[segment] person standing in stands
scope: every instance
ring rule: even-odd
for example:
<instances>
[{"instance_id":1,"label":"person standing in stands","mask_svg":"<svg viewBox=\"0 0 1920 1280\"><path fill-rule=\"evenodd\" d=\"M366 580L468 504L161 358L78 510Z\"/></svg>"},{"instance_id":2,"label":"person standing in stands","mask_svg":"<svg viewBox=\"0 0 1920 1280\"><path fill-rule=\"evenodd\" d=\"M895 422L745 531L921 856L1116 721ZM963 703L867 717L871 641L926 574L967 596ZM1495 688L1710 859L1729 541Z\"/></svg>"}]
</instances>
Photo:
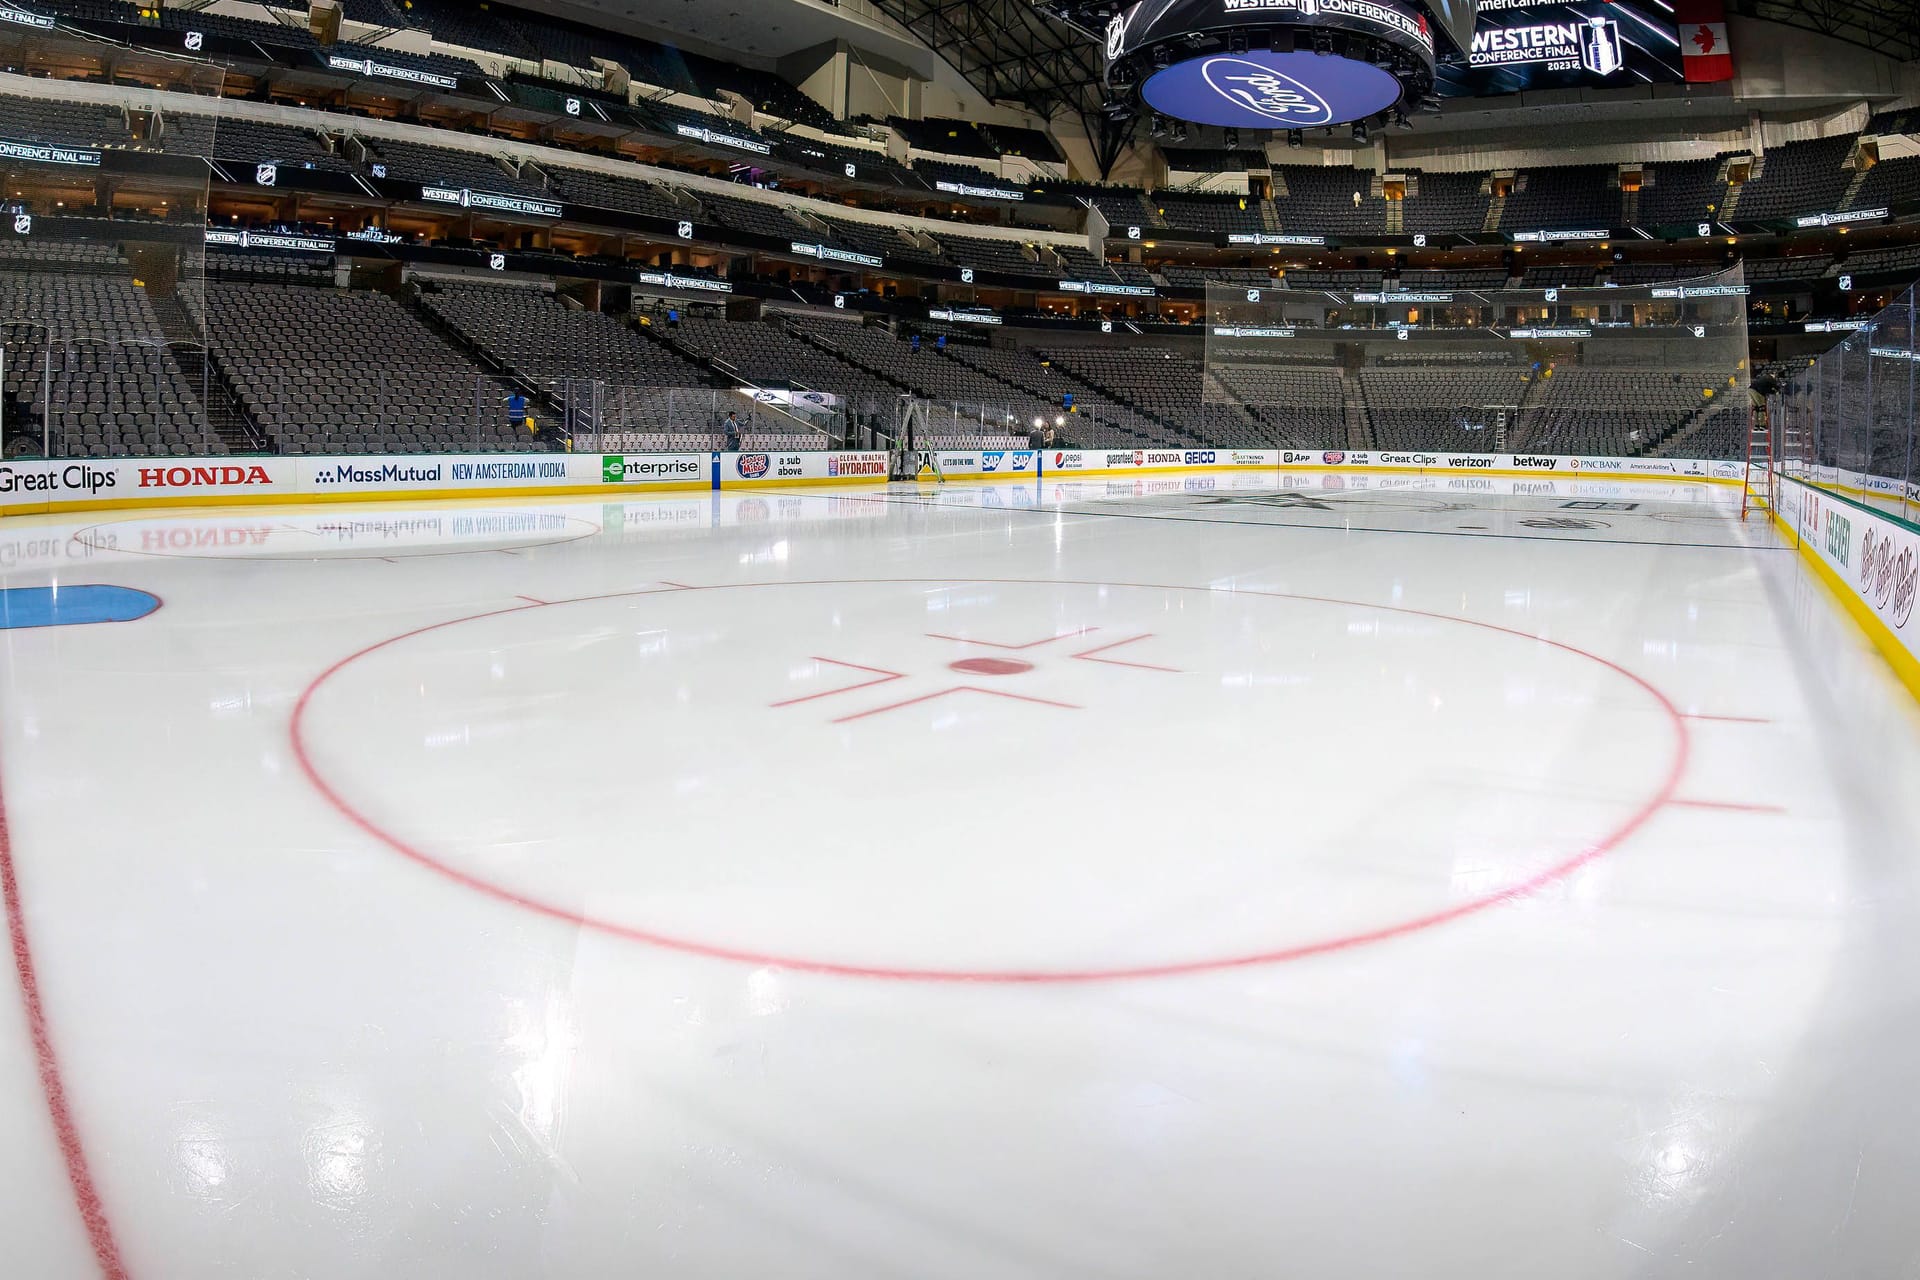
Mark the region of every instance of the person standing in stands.
<instances>
[{"instance_id":1,"label":"person standing in stands","mask_svg":"<svg viewBox=\"0 0 1920 1280\"><path fill-rule=\"evenodd\" d=\"M738 452L741 446L741 426L734 411L729 411L723 426L726 450L730 452Z\"/></svg>"},{"instance_id":2,"label":"person standing in stands","mask_svg":"<svg viewBox=\"0 0 1920 1280\"><path fill-rule=\"evenodd\" d=\"M506 400L507 420L510 431L516 435L522 430L527 429L528 417L528 402L522 393L515 389Z\"/></svg>"}]
</instances>

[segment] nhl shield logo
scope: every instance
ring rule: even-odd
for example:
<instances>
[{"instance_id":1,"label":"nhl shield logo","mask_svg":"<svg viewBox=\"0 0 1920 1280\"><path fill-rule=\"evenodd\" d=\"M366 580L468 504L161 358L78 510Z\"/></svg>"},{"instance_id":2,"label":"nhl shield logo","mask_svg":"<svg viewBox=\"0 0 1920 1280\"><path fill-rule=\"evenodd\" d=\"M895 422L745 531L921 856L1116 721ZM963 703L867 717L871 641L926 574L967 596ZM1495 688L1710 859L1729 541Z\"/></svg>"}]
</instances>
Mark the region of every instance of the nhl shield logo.
<instances>
[{"instance_id":1,"label":"nhl shield logo","mask_svg":"<svg viewBox=\"0 0 1920 1280\"><path fill-rule=\"evenodd\" d=\"M974 282L975 276L974 269L970 268L962 268L960 272L960 278L961 282L970 284Z\"/></svg>"},{"instance_id":2,"label":"nhl shield logo","mask_svg":"<svg viewBox=\"0 0 1920 1280\"><path fill-rule=\"evenodd\" d=\"M568 97L565 101L564 106L566 114L573 117L581 116L582 107L581 100L576 97Z\"/></svg>"},{"instance_id":3,"label":"nhl shield logo","mask_svg":"<svg viewBox=\"0 0 1920 1280\"><path fill-rule=\"evenodd\" d=\"M13 228L15 233L21 235L30 234L32 229L32 214L15 214L13 221Z\"/></svg>"},{"instance_id":4,"label":"nhl shield logo","mask_svg":"<svg viewBox=\"0 0 1920 1280\"><path fill-rule=\"evenodd\" d=\"M1246 291L1246 301L1253 303L1261 301L1262 295L1261 291L1257 289L1250 289Z\"/></svg>"},{"instance_id":5,"label":"nhl shield logo","mask_svg":"<svg viewBox=\"0 0 1920 1280\"><path fill-rule=\"evenodd\" d=\"M257 185L272 187L277 184L277 163L261 163L256 166L255 180Z\"/></svg>"},{"instance_id":6,"label":"nhl shield logo","mask_svg":"<svg viewBox=\"0 0 1920 1280\"><path fill-rule=\"evenodd\" d=\"M1545 301L1550 303L1558 301L1559 295L1559 290L1556 288L1545 290Z\"/></svg>"},{"instance_id":7,"label":"nhl shield logo","mask_svg":"<svg viewBox=\"0 0 1920 1280\"><path fill-rule=\"evenodd\" d=\"M843 165L844 176L850 179L856 177L856 167L853 163L849 162Z\"/></svg>"},{"instance_id":8,"label":"nhl shield logo","mask_svg":"<svg viewBox=\"0 0 1920 1280\"><path fill-rule=\"evenodd\" d=\"M686 239L691 239L693 236L693 224L691 221L683 220L678 222L676 232L679 238Z\"/></svg>"},{"instance_id":9,"label":"nhl shield logo","mask_svg":"<svg viewBox=\"0 0 1920 1280\"><path fill-rule=\"evenodd\" d=\"M496 271L503 271L506 264L505 254L496 252L489 255L488 264L490 269Z\"/></svg>"},{"instance_id":10,"label":"nhl shield logo","mask_svg":"<svg viewBox=\"0 0 1920 1280\"><path fill-rule=\"evenodd\" d=\"M1422 233L1416 233L1413 237L1413 243L1415 247L1426 247L1428 240L1426 234Z\"/></svg>"},{"instance_id":11,"label":"nhl shield logo","mask_svg":"<svg viewBox=\"0 0 1920 1280\"><path fill-rule=\"evenodd\" d=\"M1111 334L1113 331L1113 323L1109 320L1104 320L1100 322L1100 331L1104 334Z\"/></svg>"},{"instance_id":12,"label":"nhl shield logo","mask_svg":"<svg viewBox=\"0 0 1920 1280\"><path fill-rule=\"evenodd\" d=\"M1130 240L1137 240L1141 239L1142 231L1141 227L1134 225L1129 225L1126 230L1126 237Z\"/></svg>"},{"instance_id":13,"label":"nhl shield logo","mask_svg":"<svg viewBox=\"0 0 1920 1280\"><path fill-rule=\"evenodd\" d=\"M204 36L202 32L196 31L190 31L185 34L184 45L185 49L191 52L198 52L202 50L204 45Z\"/></svg>"}]
</instances>

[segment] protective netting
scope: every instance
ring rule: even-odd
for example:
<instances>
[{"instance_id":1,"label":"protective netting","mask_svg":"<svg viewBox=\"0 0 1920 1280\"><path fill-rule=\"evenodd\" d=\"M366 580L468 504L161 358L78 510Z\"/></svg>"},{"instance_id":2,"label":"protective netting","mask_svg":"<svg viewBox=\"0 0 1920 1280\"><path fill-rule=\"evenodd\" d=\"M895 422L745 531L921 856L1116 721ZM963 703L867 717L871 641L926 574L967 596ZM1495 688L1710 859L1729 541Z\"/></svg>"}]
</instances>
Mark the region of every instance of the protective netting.
<instances>
[{"instance_id":1,"label":"protective netting","mask_svg":"<svg viewBox=\"0 0 1920 1280\"><path fill-rule=\"evenodd\" d=\"M225 71L207 63L135 50L114 49L114 86L47 81L42 89L21 89L12 127L35 135L15 141L4 167L9 209L0 229L0 326L4 327L4 428L7 456L183 456L234 451L222 436L217 377L209 366L206 327L206 229Z\"/></svg>"},{"instance_id":2,"label":"protective netting","mask_svg":"<svg viewBox=\"0 0 1920 1280\"><path fill-rule=\"evenodd\" d=\"M1920 341L1916 334L1916 307L1920 305L1920 288L1908 288L1877 314L1854 321L1859 325L1823 355L1798 368L1782 370L1780 449L1788 472L1847 494L1910 520L1920 518Z\"/></svg>"},{"instance_id":3,"label":"protective netting","mask_svg":"<svg viewBox=\"0 0 1920 1280\"><path fill-rule=\"evenodd\" d=\"M1334 448L1364 442L1379 448L1732 458L1742 449L1747 396L1746 288L1739 267L1711 277L1636 286L1472 290L1334 291L1209 284L1203 399L1246 413L1282 443Z\"/></svg>"}]
</instances>

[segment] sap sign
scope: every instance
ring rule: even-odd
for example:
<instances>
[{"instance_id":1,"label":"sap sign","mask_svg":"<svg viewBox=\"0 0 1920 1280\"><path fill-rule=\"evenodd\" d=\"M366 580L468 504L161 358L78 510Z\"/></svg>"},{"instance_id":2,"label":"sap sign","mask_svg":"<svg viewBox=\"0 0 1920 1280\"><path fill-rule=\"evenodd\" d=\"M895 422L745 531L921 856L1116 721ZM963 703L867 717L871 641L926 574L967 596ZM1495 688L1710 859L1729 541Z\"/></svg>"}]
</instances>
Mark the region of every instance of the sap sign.
<instances>
[{"instance_id":1,"label":"sap sign","mask_svg":"<svg viewBox=\"0 0 1920 1280\"><path fill-rule=\"evenodd\" d=\"M1208 125L1261 129L1314 127L1361 119L1393 106L1401 98L1401 85L1387 70L1353 59L1302 52L1280 53L1257 49L1241 55L1190 58L1151 75L1142 87L1142 96L1153 110L1174 118Z\"/></svg>"}]
</instances>

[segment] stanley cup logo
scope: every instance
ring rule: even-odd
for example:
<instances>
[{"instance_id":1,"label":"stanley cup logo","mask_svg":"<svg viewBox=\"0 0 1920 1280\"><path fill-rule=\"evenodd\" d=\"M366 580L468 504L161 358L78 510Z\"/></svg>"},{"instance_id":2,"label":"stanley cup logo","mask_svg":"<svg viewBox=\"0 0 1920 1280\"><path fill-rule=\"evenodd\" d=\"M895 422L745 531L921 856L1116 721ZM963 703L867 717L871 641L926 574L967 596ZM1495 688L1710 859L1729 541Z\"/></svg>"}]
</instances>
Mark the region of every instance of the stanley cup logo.
<instances>
[{"instance_id":1,"label":"stanley cup logo","mask_svg":"<svg viewBox=\"0 0 1920 1280\"><path fill-rule=\"evenodd\" d=\"M1586 70L1605 77L1623 68L1624 58L1617 22L1602 18L1590 18L1588 27L1581 33L1581 61Z\"/></svg>"}]
</instances>

